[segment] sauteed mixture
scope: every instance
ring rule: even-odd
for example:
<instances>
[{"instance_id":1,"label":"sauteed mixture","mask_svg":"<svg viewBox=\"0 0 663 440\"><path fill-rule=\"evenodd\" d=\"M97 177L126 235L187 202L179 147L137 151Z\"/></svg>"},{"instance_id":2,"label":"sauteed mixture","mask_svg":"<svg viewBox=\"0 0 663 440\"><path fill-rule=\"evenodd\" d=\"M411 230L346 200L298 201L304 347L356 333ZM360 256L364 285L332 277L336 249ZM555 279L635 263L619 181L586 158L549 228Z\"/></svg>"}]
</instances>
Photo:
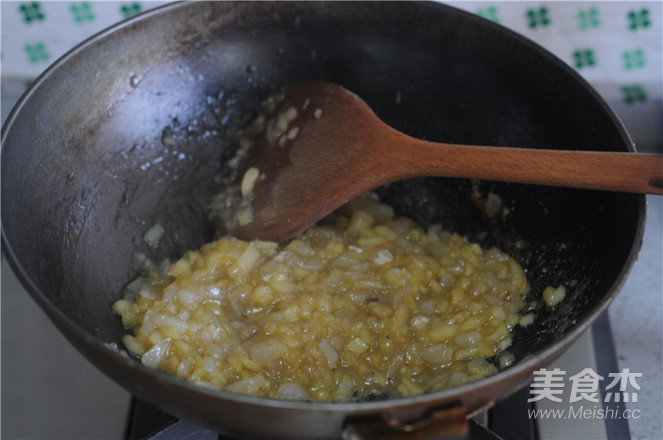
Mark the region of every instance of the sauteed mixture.
<instances>
[{"instance_id":1,"label":"sauteed mixture","mask_svg":"<svg viewBox=\"0 0 663 440\"><path fill-rule=\"evenodd\" d=\"M531 322L532 316L519 317L529 287L523 270L518 263L498 249L486 250L436 226L424 230L408 218L395 217L392 209L370 194L351 202L331 218L283 245L259 241L246 242L227 236L188 253L164 272L153 272L143 278L141 289L134 297L117 301L112 307L132 334L124 337L123 344L145 364L195 382L232 391L281 399L339 401L406 396L451 387L495 373L499 364L508 365L512 358L506 350L511 344L510 329Z\"/></svg>"}]
</instances>

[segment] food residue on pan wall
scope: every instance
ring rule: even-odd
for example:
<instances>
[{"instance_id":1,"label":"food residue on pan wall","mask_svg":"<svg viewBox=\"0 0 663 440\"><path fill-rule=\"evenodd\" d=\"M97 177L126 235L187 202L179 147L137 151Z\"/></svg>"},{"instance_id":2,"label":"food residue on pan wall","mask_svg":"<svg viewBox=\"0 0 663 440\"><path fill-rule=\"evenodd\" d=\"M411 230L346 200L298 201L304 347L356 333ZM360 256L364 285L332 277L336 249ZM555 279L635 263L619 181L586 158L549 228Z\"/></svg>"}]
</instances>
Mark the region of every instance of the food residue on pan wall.
<instances>
[{"instance_id":1,"label":"food residue on pan wall","mask_svg":"<svg viewBox=\"0 0 663 440\"><path fill-rule=\"evenodd\" d=\"M271 147L285 147L288 141L293 141L299 133L299 127L290 125L297 117L299 113L297 107L289 106L279 112L275 112L285 99L283 92L278 92L271 95L262 102L260 110L251 124L239 133L239 147L235 153L234 157L227 161L223 174L219 179L224 189L214 197L210 207L212 220L220 222L224 230L231 231L238 226L245 226L253 222L253 190L257 182L265 177L256 167L250 167L244 171L241 180L239 175L242 171L242 167L257 139L266 143ZM303 103L302 110L306 109L311 101ZM316 109L316 118L320 118L321 110Z\"/></svg>"}]
</instances>

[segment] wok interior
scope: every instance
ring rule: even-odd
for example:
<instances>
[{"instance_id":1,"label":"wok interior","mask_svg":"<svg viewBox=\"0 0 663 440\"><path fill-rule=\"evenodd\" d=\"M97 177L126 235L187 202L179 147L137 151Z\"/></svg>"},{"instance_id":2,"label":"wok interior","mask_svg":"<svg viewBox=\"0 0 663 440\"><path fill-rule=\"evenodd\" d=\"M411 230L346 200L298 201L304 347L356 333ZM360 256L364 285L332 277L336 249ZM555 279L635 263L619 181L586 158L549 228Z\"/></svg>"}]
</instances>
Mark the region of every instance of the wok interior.
<instances>
[{"instance_id":1,"label":"wok interior","mask_svg":"<svg viewBox=\"0 0 663 440\"><path fill-rule=\"evenodd\" d=\"M213 180L224 158L232 153L236 131L250 121L260 101L273 89L299 80L319 79L337 82L362 96L383 120L406 133L431 140L471 144L628 150L628 137L599 101L565 68L498 27L474 17L432 4L329 4L325 3L265 4L212 2L175 7L153 20L140 21L77 51L76 57L54 69L29 98L7 136L3 153L2 216L6 239L25 274L39 290L38 299L52 305L98 342L118 342L124 330L109 306L121 296L123 286L137 274L130 261L137 250L156 260L174 259L212 239L205 206L218 188ZM425 225L437 222L487 246L498 245L525 266L535 300L547 285L566 285L568 298L554 310L539 308L534 326L517 330L512 349L518 360L548 348L605 302L628 261L638 233L643 196L453 179L416 179L388 185L378 191L386 202ZM142 236L155 222L167 230L157 249L142 241ZM504 214L490 217L481 206L491 192L500 197Z\"/></svg>"}]
</instances>

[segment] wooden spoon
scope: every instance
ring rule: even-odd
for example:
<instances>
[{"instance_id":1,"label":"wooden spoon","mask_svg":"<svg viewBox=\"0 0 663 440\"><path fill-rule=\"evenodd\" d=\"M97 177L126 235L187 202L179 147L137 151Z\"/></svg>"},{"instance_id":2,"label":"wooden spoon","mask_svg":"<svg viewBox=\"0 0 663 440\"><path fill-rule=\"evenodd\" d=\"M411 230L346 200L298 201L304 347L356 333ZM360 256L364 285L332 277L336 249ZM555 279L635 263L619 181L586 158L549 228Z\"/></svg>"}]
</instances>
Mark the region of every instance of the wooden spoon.
<instances>
[{"instance_id":1,"label":"wooden spoon","mask_svg":"<svg viewBox=\"0 0 663 440\"><path fill-rule=\"evenodd\" d=\"M250 210L250 218L239 224L225 225L226 231L239 238L281 241L292 237L315 223L354 197L387 183L402 179L423 176L436 176L479 179L639 193L663 194L663 155L616 152L577 151L458 145L424 141L401 133L383 123L358 96L335 84L314 81L294 84L269 100L257 122L245 136L244 149L238 160L235 178L236 184L244 176L244 206Z\"/></svg>"}]
</instances>

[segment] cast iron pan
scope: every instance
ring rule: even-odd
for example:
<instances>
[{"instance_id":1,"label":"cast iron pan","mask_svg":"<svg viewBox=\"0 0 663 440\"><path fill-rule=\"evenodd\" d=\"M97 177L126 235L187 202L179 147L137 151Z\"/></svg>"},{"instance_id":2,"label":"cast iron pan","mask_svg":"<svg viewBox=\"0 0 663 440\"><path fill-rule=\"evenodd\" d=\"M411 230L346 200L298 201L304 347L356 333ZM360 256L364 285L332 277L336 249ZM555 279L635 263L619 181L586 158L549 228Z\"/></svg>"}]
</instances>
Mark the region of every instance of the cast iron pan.
<instances>
[{"instance_id":1,"label":"cast iron pan","mask_svg":"<svg viewBox=\"0 0 663 440\"><path fill-rule=\"evenodd\" d=\"M409 134L431 140L472 144L633 151L632 143L622 125L596 93L570 68L534 44L493 23L437 3L367 3L285 2L265 3L192 2L168 6L136 17L92 38L59 60L33 85L12 112L2 130L2 247L27 289L60 330L92 363L135 395L179 417L239 435L292 438L333 438L371 418L399 424L424 420L438 409L457 408L469 415L525 385L533 372L558 355L600 315L622 284L640 245L644 220L645 196L453 179L415 179L382 187L379 193L401 213L413 216L424 225L435 221L486 246L499 245L524 265L532 288L530 299L537 316L535 325L516 331L512 350L519 362L492 377L447 391L407 398L341 404L276 401L204 389L145 367L116 348L124 331L110 307L136 273L131 263L133 254L140 251L156 261L174 259L212 239L206 206L217 187L213 179L224 159L233 153L235 132L252 118L259 102L270 92L293 81L319 79L338 83L362 96L385 122ZM547 285L566 285L568 298L552 311L540 305L540 294ZM166 227L167 235L155 249L140 238L156 222ZM497 216L488 216L482 206L491 192L503 201Z\"/></svg>"}]
</instances>

